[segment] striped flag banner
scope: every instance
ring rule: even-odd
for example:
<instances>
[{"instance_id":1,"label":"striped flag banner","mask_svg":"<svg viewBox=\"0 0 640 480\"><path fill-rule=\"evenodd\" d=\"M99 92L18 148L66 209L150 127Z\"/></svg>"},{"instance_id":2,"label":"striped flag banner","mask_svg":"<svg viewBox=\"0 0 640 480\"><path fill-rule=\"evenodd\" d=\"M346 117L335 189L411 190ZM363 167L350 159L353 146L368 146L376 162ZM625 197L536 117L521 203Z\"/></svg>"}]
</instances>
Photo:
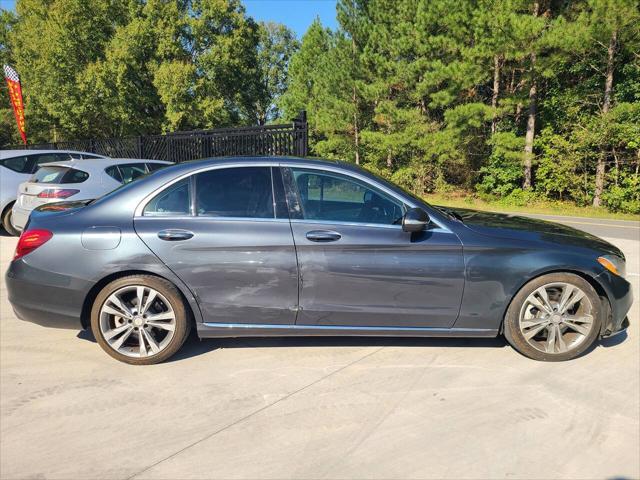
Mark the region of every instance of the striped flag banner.
<instances>
[{"instance_id":1,"label":"striped flag banner","mask_svg":"<svg viewBox=\"0 0 640 480\"><path fill-rule=\"evenodd\" d=\"M8 65L4 65L4 73L8 88L9 95L13 108L14 114L20 134L24 144L27 144L24 104L19 75L13 68Z\"/></svg>"}]
</instances>

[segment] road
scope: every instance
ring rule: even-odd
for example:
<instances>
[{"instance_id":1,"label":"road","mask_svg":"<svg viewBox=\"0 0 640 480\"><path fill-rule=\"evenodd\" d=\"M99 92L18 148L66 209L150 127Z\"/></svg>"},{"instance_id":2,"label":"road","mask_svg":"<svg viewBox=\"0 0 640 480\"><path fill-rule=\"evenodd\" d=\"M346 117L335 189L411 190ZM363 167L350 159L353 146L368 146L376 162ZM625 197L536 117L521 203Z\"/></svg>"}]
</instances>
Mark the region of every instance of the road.
<instances>
[{"instance_id":1,"label":"road","mask_svg":"<svg viewBox=\"0 0 640 480\"><path fill-rule=\"evenodd\" d=\"M262 339L190 340L178 357L161 365L137 368L118 363L102 352L89 334L44 328L17 320L8 306L4 279L0 289L0 478L100 479L219 478L223 479L414 478L572 478L640 478L640 354L638 301L633 306L629 334L603 341L587 355L566 363L538 363L520 356L500 339ZM636 296L640 296L640 224L632 222L551 217L556 221L599 235L621 247L628 259L628 271ZM6 271L16 239L0 238L1 271Z\"/></svg>"}]
</instances>

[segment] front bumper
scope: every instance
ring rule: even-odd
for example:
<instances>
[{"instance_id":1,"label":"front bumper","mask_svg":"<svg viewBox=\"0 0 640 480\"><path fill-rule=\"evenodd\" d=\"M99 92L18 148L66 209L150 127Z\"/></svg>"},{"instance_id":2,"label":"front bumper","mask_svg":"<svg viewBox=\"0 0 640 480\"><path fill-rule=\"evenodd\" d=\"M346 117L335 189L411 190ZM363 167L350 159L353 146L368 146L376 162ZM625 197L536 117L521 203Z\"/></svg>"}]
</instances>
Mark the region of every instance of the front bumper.
<instances>
[{"instance_id":1,"label":"front bumper","mask_svg":"<svg viewBox=\"0 0 640 480\"><path fill-rule=\"evenodd\" d=\"M614 275L607 271L605 271L596 278L605 291L609 305L609 311L602 326L601 333L601 337L608 337L622 332L628 328L629 322L627 315L630 310L633 303L633 294L631 286L624 278Z\"/></svg>"},{"instance_id":2,"label":"front bumper","mask_svg":"<svg viewBox=\"0 0 640 480\"><path fill-rule=\"evenodd\" d=\"M27 223L31 211L18 206L14 204L12 211L11 223L17 230L22 231Z\"/></svg>"},{"instance_id":3,"label":"front bumper","mask_svg":"<svg viewBox=\"0 0 640 480\"><path fill-rule=\"evenodd\" d=\"M82 308L88 285L79 285L77 281L68 277L34 268L21 259L11 263L6 273L5 278L9 300L17 317L22 320L49 327L79 330L83 328L81 320Z\"/></svg>"}]
</instances>

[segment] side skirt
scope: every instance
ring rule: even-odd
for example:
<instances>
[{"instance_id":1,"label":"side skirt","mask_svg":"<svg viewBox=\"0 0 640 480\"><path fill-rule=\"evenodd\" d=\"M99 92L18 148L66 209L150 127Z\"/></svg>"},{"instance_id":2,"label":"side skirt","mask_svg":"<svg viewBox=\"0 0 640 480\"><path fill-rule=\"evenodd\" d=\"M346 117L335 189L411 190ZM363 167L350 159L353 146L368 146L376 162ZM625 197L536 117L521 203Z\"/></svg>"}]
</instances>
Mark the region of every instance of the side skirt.
<instances>
[{"instance_id":1,"label":"side skirt","mask_svg":"<svg viewBox=\"0 0 640 480\"><path fill-rule=\"evenodd\" d=\"M299 336L375 336L398 337L496 337L499 333L497 329L433 328L425 327L373 327L339 326L299 325L239 324L207 323L199 323L197 327L197 332L200 338L243 337Z\"/></svg>"}]
</instances>

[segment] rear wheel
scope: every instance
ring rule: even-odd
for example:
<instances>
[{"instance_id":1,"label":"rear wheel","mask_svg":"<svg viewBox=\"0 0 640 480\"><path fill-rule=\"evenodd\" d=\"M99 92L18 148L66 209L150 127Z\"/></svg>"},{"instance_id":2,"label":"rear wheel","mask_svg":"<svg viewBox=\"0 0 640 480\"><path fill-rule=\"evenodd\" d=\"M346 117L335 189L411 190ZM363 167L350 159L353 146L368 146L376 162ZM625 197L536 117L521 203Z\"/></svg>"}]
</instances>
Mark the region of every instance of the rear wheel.
<instances>
[{"instance_id":1,"label":"rear wheel","mask_svg":"<svg viewBox=\"0 0 640 480\"><path fill-rule=\"evenodd\" d=\"M5 208L5 210L2 215L2 226L7 233L12 236L20 236L20 231L16 229L13 225L11 221L12 215L12 209L13 203Z\"/></svg>"},{"instance_id":2,"label":"rear wheel","mask_svg":"<svg viewBox=\"0 0 640 480\"><path fill-rule=\"evenodd\" d=\"M590 347L597 338L600 331L602 310L599 296L591 285L582 277L568 273L554 273L539 277L523 287L514 298L505 317L505 336L511 345L522 354L532 359L546 361L564 361L577 357Z\"/></svg>"},{"instance_id":3,"label":"rear wheel","mask_svg":"<svg viewBox=\"0 0 640 480\"><path fill-rule=\"evenodd\" d=\"M189 318L181 295L174 285L162 278L145 275L134 275L115 280L107 285L97 296L92 309L91 318L92 331L100 346L111 356L125 363L146 365L162 362L177 352L187 338L190 328Z\"/></svg>"}]
</instances>

